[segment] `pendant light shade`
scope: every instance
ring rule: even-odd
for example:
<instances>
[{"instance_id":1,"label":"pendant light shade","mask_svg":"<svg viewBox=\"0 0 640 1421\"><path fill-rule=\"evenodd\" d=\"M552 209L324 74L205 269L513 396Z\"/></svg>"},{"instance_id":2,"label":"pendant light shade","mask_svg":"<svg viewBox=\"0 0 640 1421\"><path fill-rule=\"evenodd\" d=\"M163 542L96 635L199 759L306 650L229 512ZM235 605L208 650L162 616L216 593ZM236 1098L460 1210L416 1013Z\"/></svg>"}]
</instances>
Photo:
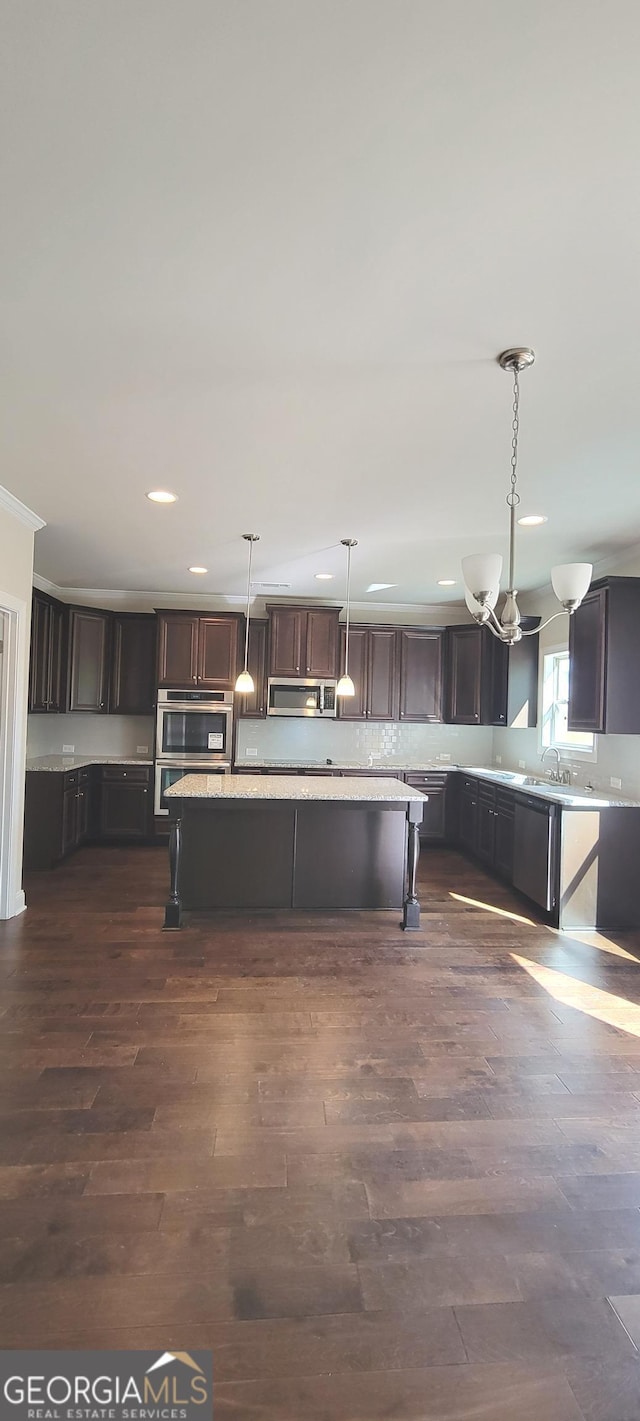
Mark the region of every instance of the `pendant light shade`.
<instances>
[{"instance_id":1,"label":"pendant light shade","mask_svg":"<svg viewBox=\"0 0 640 1421\"><path fill-rule=\"evenodd\" d=\"M462 559L462 571L465 584L474 599L479 602L488 600L489 597L495 594L493 604L497 601L503 562L502 556L498 554L479 554L468 556Z\"/></svg>"},{"instance_id":2,"label":"pendant light shade","mask_svg":"<svg viewBox=\"0 0 640 1421\"><path fill-rule=\"evenodd\" d=\"M259 535L251 534L243 534L243 538L249 545L247 585L247 601L246 614L245 637L244 668L238 676L235 685L235 692L244 695L253 693L255 688L253 679L248 669L248 648L250 613L251 576L253 544L259 540Z\"/></svg>"},{"instance_id":3,"label":"pendant light shade","mask_svg":"<svg viewBox=\"0 0 640 1421\"><path fill-rule=\"evenodd\" d=\"M350 591L351 569L351 552L353 547L357 546L357 539L341 539L341 544L347 548L347 573L346 596L346 622L345 645L345 659L344 672L338 681L336 688L336 695L341 698L355 696L355 688L354 683L349 673L349 644L350 622Z\"/></svg>"},{"instance_id":4,"label":"pendant light shade","mask_svg":"<svg viewBox=\"0 0 640 1421\"><path fill-rule=\"evenodd\" d=\"M573 611L581 603L590 585L593 569L592 565L588 563L575 563L552 567L551 577L554 593L563 606L570 607Z\"/></svg>"}]
</instances>

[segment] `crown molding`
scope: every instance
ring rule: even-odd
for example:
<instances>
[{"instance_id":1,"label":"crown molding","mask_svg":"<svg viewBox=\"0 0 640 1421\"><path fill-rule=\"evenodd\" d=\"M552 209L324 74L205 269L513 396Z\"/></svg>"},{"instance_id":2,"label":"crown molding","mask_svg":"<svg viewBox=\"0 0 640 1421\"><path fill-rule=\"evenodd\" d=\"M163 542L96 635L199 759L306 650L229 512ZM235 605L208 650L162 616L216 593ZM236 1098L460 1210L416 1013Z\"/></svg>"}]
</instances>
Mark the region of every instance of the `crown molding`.
<instances>
[{"instance_id":1,"label":"crown molding","mask_svg":"<svg viewBox=\"0 0 640 1421\"><path fill-rule=\"evenodd\" d=\"M27 527L35 532L46 526L46 522L30 509L4 487L0 485L0 506Z\"/></svg>"}]
</instances>

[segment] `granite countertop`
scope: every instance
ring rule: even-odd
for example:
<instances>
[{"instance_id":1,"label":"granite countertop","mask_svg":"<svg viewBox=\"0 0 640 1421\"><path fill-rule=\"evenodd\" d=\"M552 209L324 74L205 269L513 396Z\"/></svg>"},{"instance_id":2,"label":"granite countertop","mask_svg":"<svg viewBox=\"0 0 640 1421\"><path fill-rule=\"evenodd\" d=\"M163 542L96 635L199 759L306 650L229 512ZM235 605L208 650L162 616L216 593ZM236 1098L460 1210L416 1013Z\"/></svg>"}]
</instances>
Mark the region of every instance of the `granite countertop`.
<instances>
[{"instance_id":1,"label":"granite countertop","mask_svg":"<svg viewBox=\"0 0 640 1421\"><path fill-rule=\"evenodd\" d=\"M597 791L590 791L577 787L558 785L551 781L540 782L537 777L515 772L473 767L460 767L474 778L483 779L499 786L521 791L529 795L560 804L565 808L592 809L619 807L640 807L638 800L606 796Z\"/></svg>"},{"instance_id":2,"label":"granite countertop","mask_svg":"<svg viewBox=\"0 0 640 1421\"><path fill-rule=\"evenodd\" d=\"M154 763L151 758L132 756L84 755L71 755L53 754L26 759L26 771L64 772L93 765L137 765L150 766Z\"/></svg>"},{"instance_id":3,"label":"granite countertop","mask_svg":"<svg viewBox=\"0 0 640 1421\"><path fill-rule=\"evenodd\" d=\"M418 771L444 771L456 770L461 767L448 761L444 762L421 759L414 761L382 761L378 760L371 765L356 761L332 760L328 763L324 760L284 760L254 759L236 761L234 768L244 770L276 769L325 770L329 772L333 770L350 770L362 772L399 773Z\"/></svg>"},{"instance_id":4,"label":"granite countertop","mask_svg":"<svg viewBox=\"0 0 640 1421\"><path fill-rule=\"evenodd\" d=\"M425 800L428 796L391 778L365 780L359 777L303 777L220 774L204 775L187 775L166 791L166 796L172 798L276 800L297 801L327 800L347 802L406 802Z\"/></svg>"}]
</instances>

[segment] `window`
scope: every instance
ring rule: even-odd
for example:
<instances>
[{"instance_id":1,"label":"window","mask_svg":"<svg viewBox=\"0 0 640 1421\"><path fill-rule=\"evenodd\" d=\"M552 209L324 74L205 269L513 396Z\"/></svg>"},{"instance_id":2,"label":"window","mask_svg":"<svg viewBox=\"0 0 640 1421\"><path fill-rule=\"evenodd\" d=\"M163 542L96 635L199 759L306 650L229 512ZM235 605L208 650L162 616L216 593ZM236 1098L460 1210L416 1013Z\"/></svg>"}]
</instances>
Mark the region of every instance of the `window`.
<instances>
[{"instance_id":1,"label":"window","mask_svg":"<svg viewBox=\"0 0 640 1421\"><path fill-rule=\"evenodd\" d=\"M541 742L543 747L554 747L560 750L571 751L579 755L595 756L595 736L589 732L568 731L569 652L565 649L544 655L543 667Z\"/></svg>"}]
</instances>

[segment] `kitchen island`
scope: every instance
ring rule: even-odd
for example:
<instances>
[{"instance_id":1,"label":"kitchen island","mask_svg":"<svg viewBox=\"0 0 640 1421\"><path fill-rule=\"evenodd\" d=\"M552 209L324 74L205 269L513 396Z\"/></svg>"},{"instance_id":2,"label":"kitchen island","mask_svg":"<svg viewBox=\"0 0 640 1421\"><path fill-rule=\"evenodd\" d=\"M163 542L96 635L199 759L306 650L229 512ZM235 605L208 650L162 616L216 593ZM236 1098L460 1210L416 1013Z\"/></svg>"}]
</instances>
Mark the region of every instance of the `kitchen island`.
<instances>
[{"instance_id":1,"label":"kitchen island","mask_svg":"<svg viewBox=\"0 0 640 1421\"><path fill-rule=\"evenodd\" d=\"M402 909L402 927L408 930L420 929L420 908L416 893L416 873L419 851L418 831L427 795L393 778L258 776L219 774L186 776L169 789L171 892L166 906L164 928L180 928L183 910L260 909Z\"/></svg>"}]
</instances>

